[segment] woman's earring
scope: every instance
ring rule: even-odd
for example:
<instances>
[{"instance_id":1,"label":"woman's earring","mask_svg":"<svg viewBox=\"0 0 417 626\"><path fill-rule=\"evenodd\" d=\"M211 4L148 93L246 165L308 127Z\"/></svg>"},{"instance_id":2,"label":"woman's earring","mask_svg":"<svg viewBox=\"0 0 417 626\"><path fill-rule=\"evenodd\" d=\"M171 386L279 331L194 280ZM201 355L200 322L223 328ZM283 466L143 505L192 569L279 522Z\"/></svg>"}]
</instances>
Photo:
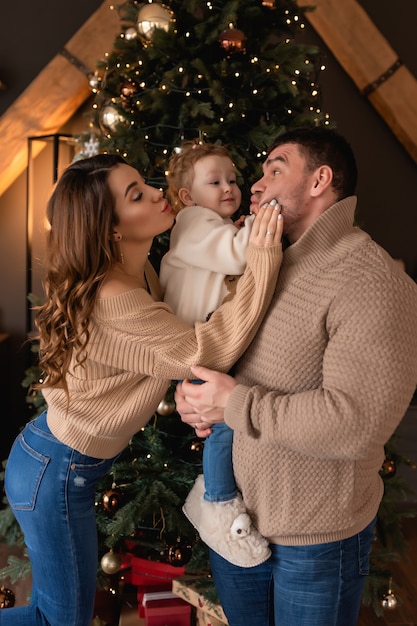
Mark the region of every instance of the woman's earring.
<instances>
[{"instance_id":1,"label":"woman's earring","mask_svg":"<svg viewBox=\"0 0 417 626\"><path fill-rule=\"evenodd\" d=\"M114 233L113 237L116 242L118 242L118 246L119 250L120 261L123 266L124 263L124 256L121 243L122 237L123 236L119 233Z\"/></svg>"}]
</instances>

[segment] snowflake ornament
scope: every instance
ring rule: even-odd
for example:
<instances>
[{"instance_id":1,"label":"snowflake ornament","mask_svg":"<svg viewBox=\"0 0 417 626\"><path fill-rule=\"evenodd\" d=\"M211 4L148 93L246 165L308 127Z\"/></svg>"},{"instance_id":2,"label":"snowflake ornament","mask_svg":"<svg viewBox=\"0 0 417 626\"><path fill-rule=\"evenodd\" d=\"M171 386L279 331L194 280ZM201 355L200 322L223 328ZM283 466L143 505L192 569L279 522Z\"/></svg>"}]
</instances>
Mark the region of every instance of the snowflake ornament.
<instances>
[{"instance_id":1,"label":"snowflake ornament","mask_svg":"<svg viewBox=\"0 0 417 626\"><path fill-rule=\"evenodd\" d=\"M96 136L92 135L90 135L89 140L83 143L83 147L82 154L86 157L91 157L97 155L99 152L99 141Z\"/></svg>"}]
</instances>

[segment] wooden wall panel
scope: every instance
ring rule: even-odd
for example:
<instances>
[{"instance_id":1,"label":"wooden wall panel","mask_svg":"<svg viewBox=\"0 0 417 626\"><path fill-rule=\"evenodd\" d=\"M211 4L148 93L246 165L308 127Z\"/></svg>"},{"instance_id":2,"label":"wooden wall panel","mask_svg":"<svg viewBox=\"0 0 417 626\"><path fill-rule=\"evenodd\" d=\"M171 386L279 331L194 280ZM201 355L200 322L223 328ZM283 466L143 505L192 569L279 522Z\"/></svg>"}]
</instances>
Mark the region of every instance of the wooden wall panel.
<instances>
[{"instance_id":1,"label":"wooden wall panel","mask_svg":"<svg viewBox=\"0 0 417 626\"><path fill-rule=\"evenodd\" d=\"M306 17L321 38L350 77L369 100L416 162L417 162L417 80L413 75L400 61L397 55L366 13L356 0L296 0L299 7L314 6L314 10L306 12Z\"/></svg>"}]
</instances>

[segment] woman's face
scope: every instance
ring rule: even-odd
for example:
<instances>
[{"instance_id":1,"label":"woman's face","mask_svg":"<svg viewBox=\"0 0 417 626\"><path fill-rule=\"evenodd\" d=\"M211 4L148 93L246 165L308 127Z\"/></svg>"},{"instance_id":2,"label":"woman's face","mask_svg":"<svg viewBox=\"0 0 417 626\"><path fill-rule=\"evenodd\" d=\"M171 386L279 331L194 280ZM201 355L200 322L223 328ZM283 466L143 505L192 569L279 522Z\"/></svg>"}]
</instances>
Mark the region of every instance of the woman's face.
<instances>
[{"instance_id":1,"label":"woman's face","mask_svg":"<svg viewBox=\"0 0 417 626\"><path fill-rule=\"evenodd\" d=\"M124 242L135 242L142 243L146 241L152 241L155 236L166 231L173 225L174 219L171 207L163 195L162 191L147 185L137 170L126 164L119 164L110 171L108 178L108 185L115 199L115 211L118 218L118 224L114 226L114 232L120 234Z\"/></svg>"}]
</instances>

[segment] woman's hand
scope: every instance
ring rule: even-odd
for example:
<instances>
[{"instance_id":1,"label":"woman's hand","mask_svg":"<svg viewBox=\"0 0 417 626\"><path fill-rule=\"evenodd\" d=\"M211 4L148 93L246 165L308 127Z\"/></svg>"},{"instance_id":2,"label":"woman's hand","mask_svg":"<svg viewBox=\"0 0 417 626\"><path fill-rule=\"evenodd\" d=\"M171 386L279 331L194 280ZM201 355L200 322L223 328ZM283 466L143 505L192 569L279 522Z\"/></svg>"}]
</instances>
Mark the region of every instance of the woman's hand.
<instances>
[{"instance_id":1,"label":"woman's hand","mask_svg":"<svg viewBox=\"0 0 417 626\"><path fill-rule=\"evenodd\" d=\"M260 207L256 215L252 228L249 242L260 247L272 247L280 244L283 231L283 220L280 206L274 198L267 204L265 204Z\"/></svg>"}]
</instances>

